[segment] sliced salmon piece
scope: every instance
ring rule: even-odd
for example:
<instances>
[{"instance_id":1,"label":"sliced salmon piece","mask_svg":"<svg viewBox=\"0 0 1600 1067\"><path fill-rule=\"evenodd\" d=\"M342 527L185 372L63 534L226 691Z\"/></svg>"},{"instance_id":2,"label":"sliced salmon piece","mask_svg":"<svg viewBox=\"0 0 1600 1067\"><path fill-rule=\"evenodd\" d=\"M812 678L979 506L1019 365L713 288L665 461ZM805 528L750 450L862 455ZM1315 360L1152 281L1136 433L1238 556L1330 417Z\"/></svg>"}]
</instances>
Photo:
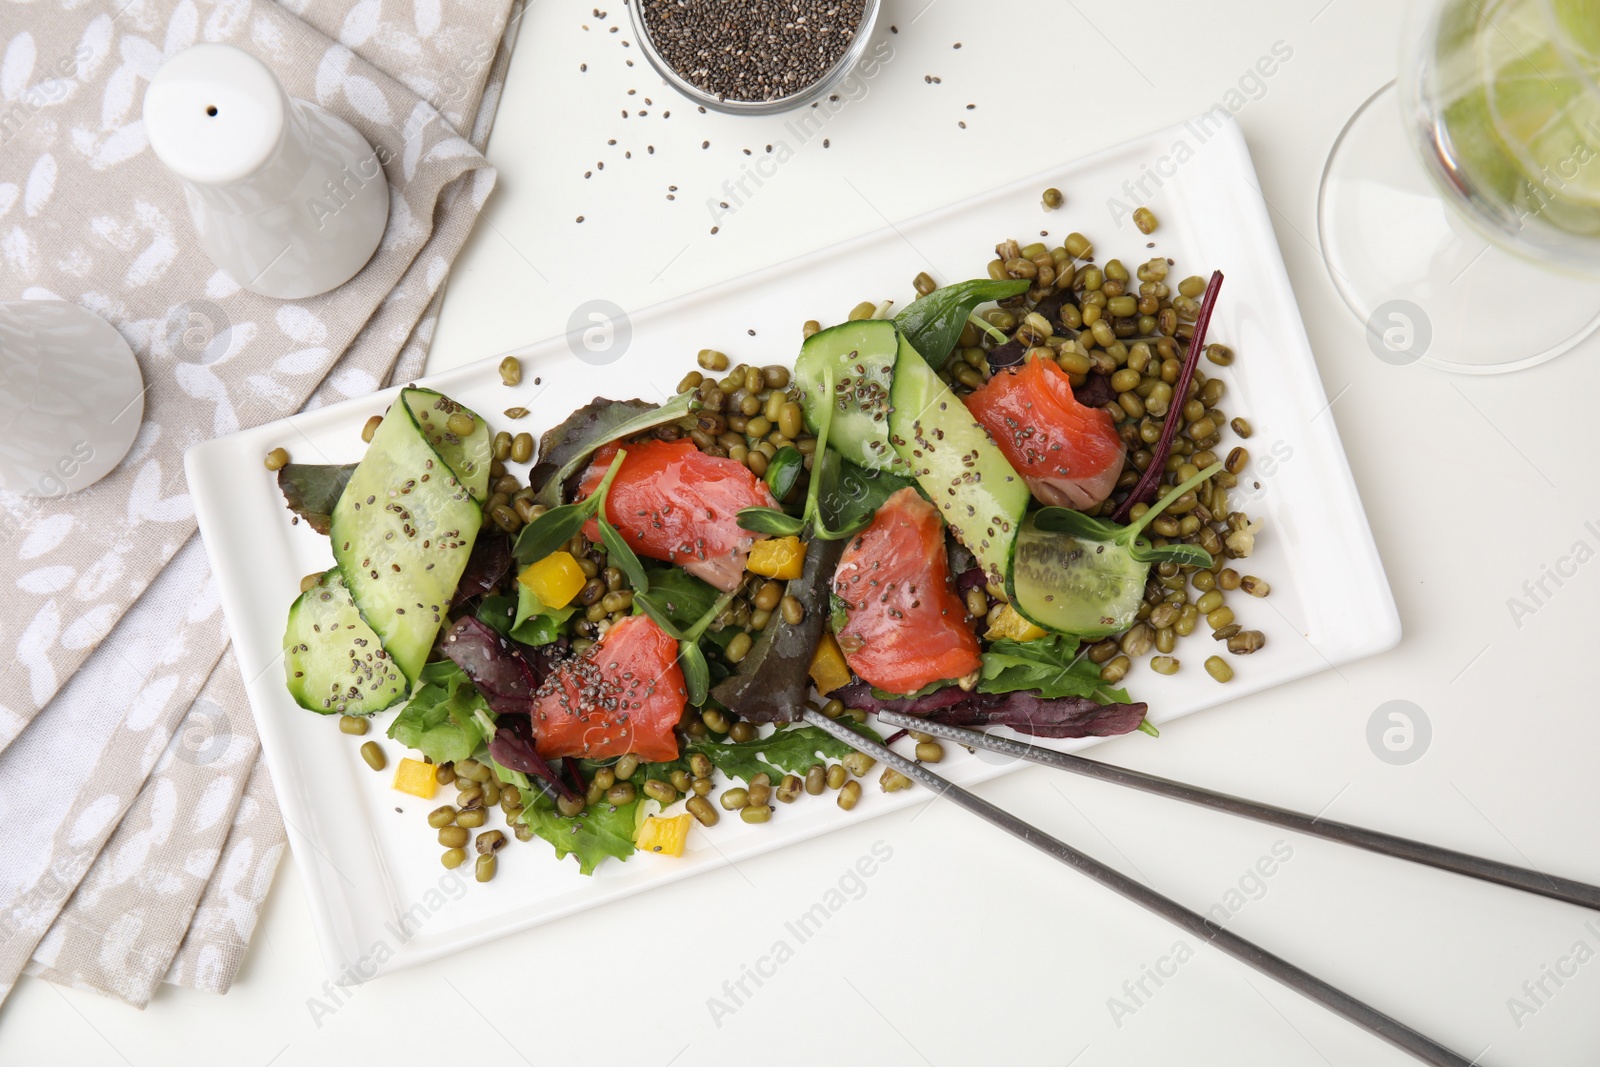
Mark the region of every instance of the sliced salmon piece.
<instances>
[{"instance_id":1,"label":"sliced salmon piece","mask_svg":"<svg viewBox=\"0 0 1600 1067\"><path fill-rule=\"evenodd\" d=\"M530 716L538 754L547 760L568 756L600 759L630 753L651 762L676 760L679 746L674 730L686 705L686 683L677 662L678 644L646 615L623 618L582 654L563 660L536 692Z\"/></svg>"},{"instance_id":2,"label":"sliced salmon piece","mask_svg":"<svg viewBox=\"0 0 1600 1067\"><path fill-rule=\"evenodd\" d=\"M1035 498L1046 504L1083 510L1098 505L1110 495L1123 469L1123 445L1109 413L1077 402L1067 372L1053 361L1036 356L1020 367L1002 370L966 398L967 407L988 432L1015 469L1023 476Z\"/></svg>"},{"instance_id":3,"label":"sliced salmon piece","mask_svg":"<svg viewBox=\"0 0 1600 1067\"><path fill-rule=\"evenodd\" d=\"M894 694L911 694L937 681L960 678L980 669L979 641L966 621L964 603L951 586L943 524L936 509L910 487L893 494L878 510L870 527L849 541L834 575L833 592L846 603L847 624L836 634L850 668L873 687Z\"/></svg>"},{"instance_id":4,"label":"sliced salmon piece","mask_svg":"<svg viewBox=\"0 0 1600 1067\"><path fill-rule=\"evenodd\" d=\"M739 528L735 515L750 506L779 507L764 481L736 460L706 455L687 439L674 442L650 441L625 445L626 456L607 495L606 517L638 555L674 563L724 592L735 589L742 579L751 544L763 536ZM612 443L599 449L581 481L581 492L586 496L597 488L618 450ZM583 533L592 543L601 540L597 521L589 520Z\"/></svg>"}]
</instances>

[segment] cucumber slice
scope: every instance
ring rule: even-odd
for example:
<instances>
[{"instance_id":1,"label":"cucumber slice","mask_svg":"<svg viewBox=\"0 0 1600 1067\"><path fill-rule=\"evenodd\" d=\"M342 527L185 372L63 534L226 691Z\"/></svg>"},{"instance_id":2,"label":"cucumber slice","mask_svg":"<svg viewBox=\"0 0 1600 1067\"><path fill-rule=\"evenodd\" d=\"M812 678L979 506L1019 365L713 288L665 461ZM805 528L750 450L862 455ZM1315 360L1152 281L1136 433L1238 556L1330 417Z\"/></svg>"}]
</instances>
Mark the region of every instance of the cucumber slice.
<instances>
[{"instance_id":1,"label":"cucumber slice","mask_svg":"<svg viewBox=\"0 0 1600 1067\"><path fill-rule=\"evenodd\" d=\"M1038 530L1031 517L1019 528L1005 585L1006 594L1013 607L1028 621L1046 629L1093 640L1126 630L1136 621L1149 573L1149 564L1136 561L1130 553L1103 542L1081 540L1066 533Z\"/></svg>"},{"instance_id":2,"label":"cucumber slice","mask_svg":"<svg viewBox=\"0 0 1600 1067\"><path fill-rule=\"evenodd\" d=\"M328 571L291 606L284 639L285 667L288 691L302 707L324 714L370 714L405 700L410 684L380 643L378 635L362 619L337 568Z\"/></svg>"},{"instance_id":3,"label":"cucumber slice","mask_svg":"<svg viewBox=\"0 0 1600 1067\"><path fill-rule=\"evenodd\" d=\"M955 535L977 558L996 589L1004 585L1013 543L1030 500L1030 490L980 424L970 414L964 404L908 343L902 343L894 366L889 420L892 444Z\"/></svg>"},{"instance_id":4,"label":"cucumber slice","mask_svg":"<svg viewBox=\"0 0 1600 1067\"><path fill-rule=\"evenodd\" d=\"M491 457L489 432L483 420L441 394L423 389L405 389L390 408L334 510L329 534L341 575L361 615L408 680L415 683L431 649L482 522L481 502L487 490ZM461 438L447 430L447 419L457 411L472 415L476 427Z\"/></svg>"},{"instance_id":5,"label":"cucumber slice","mask_svg":"<svg viewBox=\"0 0 1600 1067\"><path fill-rule=\"evenodd\" d=\"M818 332L804 342L795 367L795 379L802 391L807 423L813 433L819 428L821 405L832 402L835 406L827 443L856 465L871 470L885 470L905 474L907 466L889 442L890 389L896 363L904 341L892 321L870 319L847 322ZM825 387L824 373L830 370L834 385L831 395Z\"/></svg>"}]
</instances>

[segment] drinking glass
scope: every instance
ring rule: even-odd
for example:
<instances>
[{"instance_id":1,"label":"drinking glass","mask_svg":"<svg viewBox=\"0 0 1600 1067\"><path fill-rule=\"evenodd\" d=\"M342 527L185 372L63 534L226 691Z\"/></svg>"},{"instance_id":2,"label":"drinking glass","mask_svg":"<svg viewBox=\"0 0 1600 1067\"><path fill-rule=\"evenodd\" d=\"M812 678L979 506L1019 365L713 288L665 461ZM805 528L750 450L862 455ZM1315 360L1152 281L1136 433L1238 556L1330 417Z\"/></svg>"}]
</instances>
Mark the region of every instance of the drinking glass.
<instances>
[{"instance_id":1,"label":"drinking glass","mask_svg":"<svg viewBox=\"0 0 1600 1067\"><path fill-rule=\"evenodd\" d=\"M1347 304L1367 325L1368 343L1386 363L1420 363L1470 374L1502 373L1536 365L1574 348L1600 325L1600 0L1422 0L1407 20L1397 78L1364 103L1341 132L1325 166L1319 201L1319 235L1330 276Z\"/></svg>"}]
</instances>

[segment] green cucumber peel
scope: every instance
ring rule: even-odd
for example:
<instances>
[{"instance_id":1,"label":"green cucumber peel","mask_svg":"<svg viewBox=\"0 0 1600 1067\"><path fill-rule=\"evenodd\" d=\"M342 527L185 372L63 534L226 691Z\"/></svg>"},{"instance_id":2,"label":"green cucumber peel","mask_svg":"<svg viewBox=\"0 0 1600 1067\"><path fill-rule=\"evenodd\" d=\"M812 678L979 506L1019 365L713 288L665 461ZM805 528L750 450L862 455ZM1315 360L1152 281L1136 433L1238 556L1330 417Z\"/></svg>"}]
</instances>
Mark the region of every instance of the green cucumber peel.
<instances>
[{"instance_id":1,"label":"green cucumber peel","mask_svg":"<svg viewBox=\"0 0 1600 1067\"><path fill-rule=\"evenodd\" d=\"M347 481L329 518L329 531L335 562L359 614L409 681L415 682L430 652L482 523L492 455L487 423L475 413L434 390L406 386L390 406L367 451ZM452 433L444 423L459 412L471 417L474 427L467 434Z\"/></svg>"}]
</instances>

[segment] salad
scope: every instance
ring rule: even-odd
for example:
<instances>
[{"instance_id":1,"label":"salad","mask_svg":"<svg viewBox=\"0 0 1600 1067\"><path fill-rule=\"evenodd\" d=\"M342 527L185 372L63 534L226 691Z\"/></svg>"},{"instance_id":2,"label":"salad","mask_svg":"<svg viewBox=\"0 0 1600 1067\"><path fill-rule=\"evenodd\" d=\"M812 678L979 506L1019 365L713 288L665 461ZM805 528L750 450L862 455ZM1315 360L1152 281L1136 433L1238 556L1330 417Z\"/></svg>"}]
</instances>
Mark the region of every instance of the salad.
<instances>
[{"instance_id":1,"label":"salad","mask_svg":"<svg viewBox=\"0 0 1600 1067\"><path fill-rule=\"evenodd\" d=\"M450 786L456 795L427 816L448 869L474 859L477 880L489 881L508 842L542 839L585 872L643 851L680 856L694 825L713 826L724 812L761 824L808 795L855 808L874 761L800 719L808 704L880 741L868 715L889 708L943 722L1058 738L1156 732L1122 684L1142 658L1160 674L1179 672L1178 642L1212 637L1203 671L1219 683L1266 639L1237 619L1227 593L1268 596L1269 584L1230 565L1251 555L1262 523L1231 507L1228 494L1248 468L1247 422L1224 416L1225 383L1200 369L1232 363L1232 350L1205 340L1222 275L1169 282L1170 261L1096 263L1089 241L1074 232L1058 247L1002 241L984 278L941 287L919 274L916 300L892 318L889 305L861 304L834 327L808 321L794 367L739 364L707 349L667 403L597 398L533 441L430 389L411 386L362 430L369 447L358 465L296 465L278 448L267 459L294 517L328 536L335 566L304 579L284 634L286 685L297 702L359 737L385 712L387 736L413 752L394 768L394 788L428 799ZM916 759L936 763L945 753L933 737L912 733ZM360 752L375 771L389 768L383 745L368 739ZM506 386L520 383L521 366L511 357L500 366ZM908 789L910 780L885 768L880 789Z\"/></svg>"}]
</instances>

